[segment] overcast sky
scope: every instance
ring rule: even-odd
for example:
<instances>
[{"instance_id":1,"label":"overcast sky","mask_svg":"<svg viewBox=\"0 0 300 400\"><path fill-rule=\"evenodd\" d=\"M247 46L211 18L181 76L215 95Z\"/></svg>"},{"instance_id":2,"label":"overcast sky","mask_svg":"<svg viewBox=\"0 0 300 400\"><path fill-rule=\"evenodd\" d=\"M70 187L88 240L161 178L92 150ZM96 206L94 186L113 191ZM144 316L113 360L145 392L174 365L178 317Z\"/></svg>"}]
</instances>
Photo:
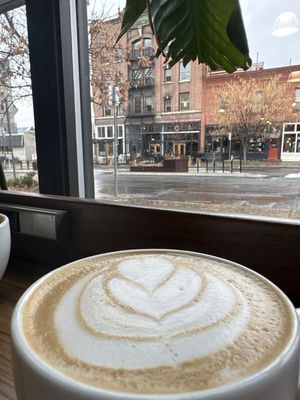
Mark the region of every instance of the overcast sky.
<instances>
[{"instance_id":1,"label":"overcast sky","mask_svg":"<svg viewBox=\"0 0 300 400\"><path fill-rule=\"evenodd\" d=\"M251 58L253 62L264 62L264 68L270 68L280 66L300 64L300 31L292 35L284 37L276 37L271 34L273 25L275 20L280 13L287 11L291 11L295 13L300 24L300 0L240 0L247 35ZM105 10L107 14L116 15L118 8L124 8L126 0L90 0L89 13L95 6L95 10ZM15 116L19 126L28 126L33 123L33 118L31 108L26 109L22 108Z\"/></svg>"}]
</instances>

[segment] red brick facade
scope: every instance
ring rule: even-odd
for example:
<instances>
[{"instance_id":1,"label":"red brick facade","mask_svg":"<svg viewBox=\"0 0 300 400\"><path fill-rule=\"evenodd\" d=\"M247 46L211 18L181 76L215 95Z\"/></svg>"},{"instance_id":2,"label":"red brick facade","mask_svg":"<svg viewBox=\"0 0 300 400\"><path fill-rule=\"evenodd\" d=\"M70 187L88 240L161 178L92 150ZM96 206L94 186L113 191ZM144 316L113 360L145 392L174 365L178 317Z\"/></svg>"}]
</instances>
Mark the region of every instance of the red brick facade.
<instances>
[{"instance_id":1,"label":"red brick facade","mask_svg":"<svg viewBox=\"0 0 300 400\"><path fill-rule=\"evenodd\" d=\"M219 94L225 83L234 82L237 78L243 80L256 80L262 89L264 82L268 82L272 76L280 76L278 91L287 84L287 90L281 101L290 103L289 111L277 116L281 123L299 121L299 107L291 107L295 98L296 88L300 88L300 82L287 83L292 72L300 70L300 65L268 69L254 69L244 72L239 71L231 75L221 71L211 73L206 66L196 63L190 63L190 70L183 69L179 62L170 70L166 70L163 57L155 58L156 46L154 37L146 18L141 18L129 32L121 38L120 44L125 51L125 57L118 61L119 69L124 79L129 81L128 101L122 105L123 112L118 116L118 125L122 125L122 135L119 139L119 154L127 155L134 159L139 158L143 160L153 156L168 157L179 157L185 155L195 156L200 153L204 153L206 149L206 140L205 135L206 127L218 124ZM94 109L95 133L95 157L102 155L112 155L113 132L113 112L105 115L103 106L95 104ZM120 27L120 20L115 20L107 23L113 37ZM97 90L94 86L93 93L97 95Z\"/></svg>"}]
</instances>

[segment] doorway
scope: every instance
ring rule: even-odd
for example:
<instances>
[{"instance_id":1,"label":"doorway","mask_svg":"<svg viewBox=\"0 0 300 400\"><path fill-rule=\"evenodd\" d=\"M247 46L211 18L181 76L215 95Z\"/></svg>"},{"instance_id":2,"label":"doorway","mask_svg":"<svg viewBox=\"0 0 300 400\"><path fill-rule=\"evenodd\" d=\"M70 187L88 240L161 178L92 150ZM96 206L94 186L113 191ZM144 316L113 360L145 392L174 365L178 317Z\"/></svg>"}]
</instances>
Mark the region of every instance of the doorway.
<instances>
[{"instance_id":1,"label":"doorway","mask_svg":"<svg viewBox=\"0 0 300 400\"><path fill-rule=\"evenodd\" d=\"M174 157L181 157L185 156L186 152L186 144L184 143L174 143L173 146L173 151Z\"/></svg>"}]
</instances>

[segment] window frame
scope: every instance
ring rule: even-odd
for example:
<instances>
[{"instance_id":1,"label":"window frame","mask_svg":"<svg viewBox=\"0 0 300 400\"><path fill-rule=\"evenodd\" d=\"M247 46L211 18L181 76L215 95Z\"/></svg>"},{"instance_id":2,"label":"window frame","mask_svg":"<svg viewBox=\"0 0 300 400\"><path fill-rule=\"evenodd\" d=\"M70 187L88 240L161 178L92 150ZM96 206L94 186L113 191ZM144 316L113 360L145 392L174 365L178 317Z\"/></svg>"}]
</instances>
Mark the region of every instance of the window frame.
<instances>
[{"instance_id":1,"label":"window frame","mask_svg":"<svg viewBox=\"0 0 300 400\"><path fill-rule=\"evenodd\" d=\"M163 98L164 106L163 104L164 112L172 112L172 97L170 96L166 96ZM166 102L169 102L169 104L166 104ZM170 108L168 111L167 108L170 107Z\"/></svg>"},{"instance_id":2,"label":"window frame","mask_svg":"<svg viewBox=\"0 0 300 400\"><path fill-rule=\"evenodd\" d=\"M191 109L190 106L190 92L180 92L179 95L179 111L189 111ZM188 100L182 100L182 96L185 96L183 95L188 95ZM187 104L188 102L188 106L184 108L182 108L182 104L186 102Z\"/></svg>"},{"instance_id":3,"label":"window frame","mask_svg":"<svg viewBox=\"0 0 300 400\"><path fill-rule=\"evenodd\" d=\"M40 3L33 0L26 0L26 8L31 69L32 79L32 90L38 162L39 187L40 193L88 198L94 198L94 183L91 124L88 52L87 9L85 0L44 0Z\"/></svg>"},{"instance_id":4,"label":"window frame","mask_svg":"<svg viewBox=\"0 0 300 400\"><path fill-rule=\"evenodd\" d=\"M35 195L24 193L11 193L4 191L0 192L0 201L12 204L26 205L36 207L55 208L68 210L72 219L72 231L69 237L71 244L67 251L60 241L53 243L13 234L14 246L12 250L14 255L31 257L35 256L43 259L50 257L60 263L64 260L97 252L113 251L119 248L128 248L134 243L139 247L146 246L150 230L155 244L164 244L166 249L174 244L174 237L180 240L184 248L196 251L203 251L230 259L234 248L237 262L256 261L263 270L271 259L266 253L272 254L274 242L279 244L283 256L288 253L284 250L293 250L292 255L287 255L292 267L292 259L297 260L297 246L299 235L299 223L278 221L266 218L244 217L236 216L226 217L216 214L211 216L198 213L153 209L140 207L115 205L86 199L79 199L68 179L71 165L69 153L76 153L69 134L72 119L71 106L67 104L66 91L70 82L65 75L73 69L62 54L67 36L73 34L70 23L65 24L66 31L60 33L60 28L63 23L63 3L67 0L59 0L55 6L53 1L47 0L39 3L33 0L27 0L27 6L30 30L32 72L34 79L33 86L36 129L41 139L38 150L40 183L43 183L42 194ZM86 67L81 64L80 83L82 94L87 97L81 103L82 116L89 116L89 93L88 74L83 73ZM247 249L251 247L247 240L257 245L266 239L269 251L260 252L261 259L255 253L255 260ZM221 242L216 243L212 233L216 231L216 222L221 230L225 220L226 226ZM178 229L174 229L169 236L169 220L178 221ZM141 220L132 216L137 214L142 218L147 230L141 236ZM84 43L81 43L80 58L84 64ZM82 121L84 132L89 133L88 121ZM88 209L91 223L87 223L86 214L81 211ZM84 31L85 17L78 21ZM116 234L115 229L116 224L121 226L121 231ZM86 1L79 0L78 4L86 7ZM44 51L41 42L50 44ZM245 232L245 227L250 229L246 237L241 234ZM90 239L94 237L104 237L103 241ZM85 140L91 139L93 135L87 134ZM83 7L76 15L84 14ZM128 222L128 224L119 224L119 220ZM88 109L84 115L84 102ZM93 212L97 219L90 218ZM242 254L246 247L247 255ZM78 223L74 223L74 214ZM207 241L207 237L212 237L211 241ZM84 35L80 39L85 42ZM92 171L89 179L93 179ZM85 176L89 173L86 169Z\"/></svg>"},{"instance_id":5,"label":"window frame","mask_svg":"<svg viewBox=\"0 0 300 400\"><path fill-rule=\"evenodd\" d=\"M179 81L181 82L190 81L191 77L191 62L189 62L184 68L183 62L179 62Z\"/></svg>"},{"instance_id":6,"label":"window frame","mask_svg":"<svg viewBox=\"0 0 300 400\"><path fill-rule=\"evenodd\" d=\"M163 82L166 83L171 83L172 81L172 69L167 67L165 67L164 70L164 78ZM167 70L170 73L168 74L167 75ZM171 79L168 79L169 78Z\"/></svg>"}]
</instances>

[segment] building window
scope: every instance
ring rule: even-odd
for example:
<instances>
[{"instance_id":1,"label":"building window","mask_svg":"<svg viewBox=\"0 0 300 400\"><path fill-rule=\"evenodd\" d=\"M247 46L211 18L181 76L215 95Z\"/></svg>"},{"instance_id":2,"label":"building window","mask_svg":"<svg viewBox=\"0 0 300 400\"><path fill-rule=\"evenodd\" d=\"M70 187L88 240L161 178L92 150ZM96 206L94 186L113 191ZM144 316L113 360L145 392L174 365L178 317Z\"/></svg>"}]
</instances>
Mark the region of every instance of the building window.
<instances>
[{"instance_id":1,"label":"building window","mask_svg":"<svg viewBox=\"0 0 300 400\"><path fill-rule=\"evenodd\" d=\"M185 67L184 65L181 61L180 63L180 81L183 81L190 80L190 69L191 63L188 63Z\"/></svg>"},{"instance_id":2,"label":"building window","mask_svg":"<svg viewBox=\"0 0 300 400\"><path fill-rule=\"evenodd\" d=\"M108 126L107 129L107 138L113 138L113 126Z\"/></svg>"},{"instance_id":3,"label":"building window","mask_svg":"<svg viewBox=\"0 0 300 400\"><path fill-rule=\"evenodd\" d=\"M172 70L169 68L164 68L164 82L171 82L172 80Z\"/></svg>"},{"instance_id":4,"label":"building window","mask_svg":"<svg viewBox=\"0 0 300 400\"><path fill-rule=\"evenodd\" d=\"M141 53L141 44L140 40L138 40L132 43L131 54L132 58L135 59L139 57L140 57Z\"/></svg>"},{"instance_id":5,"label":"building window","mask_svg":"<svg viewBox=\"0 0 300 400\"><path fill-rule=\"evenodd\" d=\"M121 126L118 126L118 138L123 138L123 134L124 128L123 130L123 125L119 125Z\"/></svg>"},{"instance_id":6,"label":"building window","mask_svg":"<svg viewBox=\"0 0 300 400\"><path fill-rule=\"evenodd\" d=\"M300 87L296 87L295 90L295 98L293 104L292 103L293 109L294 111L299 112L300 110Z\"/></svg>"},{"instance_id":7,"label":"building window","mask_svg":"<svg viewBox=\"0 0 300 400\"><path fill-rule=\"evenodd\" d=\"M145 57L149 57L152 56L153 51L152 48L152 39L150 38L144 38L143 41L143 54Z\"/></svg>"},{"instance_id":8,"label":"building window","mask_svg":"<svg viewBox=\"0 0 300 400\"><path fill-rule=\"evenodd\" d=\"M105 138L105 127L103 126L101 127L97 127L97 136L99 139L104 138Z\"/></svg>"},{"instance_id":9,"label":"building window","mask_svg":"<svg viewBox=\"0 0 300 400\"><path fill-rule=\"evenodd\" d=\"M300 153L300 124L296 123L292 124L284 124L283 141L282 152L285 153Z\"/></svg>"},{"instance_id":10,"label":"building window","mask_svg":"<svg viewBox=\"0 0 300 400\"><path fill-rule=\"evenodd\" d=\"M112 110L110 106L106 104L103 106L103 116L111 116L112 114Z\"/></svg>"},{"instance_id":11,"label":"building window","mask_svg":"<svg viewBox=\"0 0 300 400\"><path fill-rule=\"evenodd\" d=\"M140 114L141 112L141 97L136 97L134 98L133 99L133 112L137 114Z\"/></svg>"},{"instance_id":12,"label":"building window","mask_svg":"<svg viewBox=\"0 0 300 400\"><path fill-rule=\"evenodd\" d=\"M166 96L164 99L164 112L171 112L172 110L171 106L171 102L172 100L170 96Z\"/></svg>"},{"instance_id":13,"label":"building window","mask_svg":"<svg viewBox=\"0 0 300 400\"><path fill-rule=\"evenodd\" d=\"M190 93L186 92L187 93L180 93L179 96L179 107L180 111L185 111L190 109Z\"/></svg>"},{"instance_id":14,"label":"building window","mask_svg":"<svg viewBox=\"0 0 300 400\"><path fill-rule=\"evenodd\" d=\"M144 84L147 85L151 85L152 83L152 68L149 67L144 69Z\"/></svg>"},{"instance_id":15,"label":"building window","mask_svg":"<svg viewBox=\"0 0 300 400\"><path fill-rule=\"evenodd\" d=\"M114 138L114 126L100 126L98 127L97 128L97 138L100 139L110 139ZM123 138L124 126L122 125L118 125L118 138Z\"/></svg>"},{"instance_id":16,"label":"building window","mask_svg":"<svg viewBox=\"0 0 300 400\"><path fill-rule=\"evenodd\" d=\"M147 113L149 113L153 112L153 107L152 96L148 96L144 98L145 112Z\"/></svg>"}]
</instances>

